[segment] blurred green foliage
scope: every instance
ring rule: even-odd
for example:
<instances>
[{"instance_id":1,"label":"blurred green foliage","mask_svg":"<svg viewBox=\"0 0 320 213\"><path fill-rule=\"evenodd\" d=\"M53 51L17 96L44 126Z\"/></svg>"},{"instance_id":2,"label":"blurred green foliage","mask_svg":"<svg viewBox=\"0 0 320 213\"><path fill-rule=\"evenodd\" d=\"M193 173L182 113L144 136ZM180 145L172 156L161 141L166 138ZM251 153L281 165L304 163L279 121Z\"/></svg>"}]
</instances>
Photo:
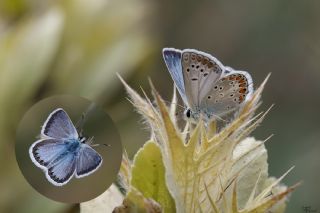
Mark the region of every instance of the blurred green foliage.
<instances>
[{"instance_id":1,"label":"blurred green foliage","mask_svg":"<svg viewBox=\"0 0 320 213\"><path fill-rule=\"evenodd\" d=\"M224 63L238 69L249 70L257 86L270 71L272 75L264 92L262 110L273 103L277 104L264 123L254 134L260 140L274 133L275 137L267 144L271 175L280 176L286 168L296 165L296 169L285 180L288 186L300 179L305 182L291 198L287 212L302 212L302 206L309 206L320 211L319 200L320 187L318 183L320 172L320 127L319 123L320 93L320 22L320 1L280 0L246 0L242 1L220 0L174 0L151 1L145 0L55 0L2 0L0 4L0 147L0 212L36 212L44 209L48 212L58 212L77 211L72 205L61 204L48 200L33 190L24 179L15 161L14 150L15 133L18 122L29 107L40 99L56 94L71 94L83 96L103 105L117 124L124 145L131 156L148 138L147 132L125 97L125 92L115 74L120 73L135 90L141 86L148 92L147 79L150 76L163 97L170 101L172 90L172 82L162 60L161 47L172 46L178 48L196 48L213 54Z\"/></svg>"},{"instance_id":2,"label":"blurred green foliage","mask_svg":"<svg viewBox=\"0 0 320 213\"><path fill-rule=\"evenodd\" d=\"M14 158L14 146L16 126L23 115L30 106L42 98L56 94L71 94L85 97L103 105L112 98L115 90L121 88L115 73L126 76L147 57L152 49L148 26L141 23L147 16L149 4L142 1L136 2L122 0L118 1L103 1L99 0L87 1L18 1L5 1L1 2L0 41L0 131L1 138L0 151L1 164L0 183L1 190L0 203L0 212L37 212L42 209L46 209L46 212L66 211L71 208L67 205L59 204L43 197L33 190L24 179L18 168Z\"/></svg>"}]
</instances>

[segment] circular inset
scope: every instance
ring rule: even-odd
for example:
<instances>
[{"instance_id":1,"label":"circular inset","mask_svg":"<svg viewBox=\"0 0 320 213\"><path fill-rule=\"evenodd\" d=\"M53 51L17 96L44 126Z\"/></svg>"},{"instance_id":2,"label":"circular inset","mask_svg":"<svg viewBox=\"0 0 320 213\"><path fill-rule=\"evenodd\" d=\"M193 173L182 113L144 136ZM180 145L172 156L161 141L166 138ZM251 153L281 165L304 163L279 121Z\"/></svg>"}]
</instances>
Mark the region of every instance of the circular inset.
<instances>
[{"instance_id":1,"label":"circular inset","mask_svg":"<svg viewBox=\"0 0 320 213\"><path fill-rule=\"evenodd\" d=\"M16 143L15 149L17 162L25 178L32 186L32 187L45 196L54 200L67 203L78 203L90 200L96 197L105 191L115 181L120 168L122 157L122 147L119 134L112 120L102 108L84 98L66 95L61 95L44 99L37 103L26 113L21 121L17 130Z\"/></svg>"}]
</instances>

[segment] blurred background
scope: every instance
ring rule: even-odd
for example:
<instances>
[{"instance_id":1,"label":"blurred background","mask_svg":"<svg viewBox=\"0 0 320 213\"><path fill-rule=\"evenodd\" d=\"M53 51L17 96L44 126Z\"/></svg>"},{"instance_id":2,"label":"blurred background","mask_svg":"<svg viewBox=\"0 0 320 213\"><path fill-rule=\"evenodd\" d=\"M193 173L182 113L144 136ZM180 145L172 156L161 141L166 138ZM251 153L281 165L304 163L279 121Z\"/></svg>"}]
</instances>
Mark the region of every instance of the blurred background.
<instances>
[{"instance_id":1,"label":"blurred background","mask_svg":"<svg viewBox=\"0 0 320 213\"><path fill-rule=\"evenodd\" d=\"M320 213L320 123L320 22L320 1L280 0L247 0L241 1L219 0L178 0L174 1L166 0L71 0L67 1L5 0L1 0L0 5L0 164L0 212L73 212L79 211L77 205L62 204L50 200L37 193L27 182L19 170L14 155L15 134L17 126L24 113L36 102L48 96L59 94L70 94L82 96L101 104L111 116L118 127L123 144L131 157L148 138L148 132L126 98L125 90L114 73L119 73L135 89L139 90L140 86L148 91L148 77L154 80L154 84L165 100L170 100L172 93L172 81L162 60L161 49L168 46L179 48L195 48L212 54L225 64L237 69L249 70L257 87L268 73L272 73L263 95L263 104L259 110L265 110L272 104L276 104L263 123L253 134L258 139L263 140L271 134L275 135L266 145L269 153L270 175L280 177L290 166L296 166L284 181L288 186L302 180L303 184L291 196L286 212L295 213L304 212L303 208L308 206Z\"/></svg>"}]
</instances>

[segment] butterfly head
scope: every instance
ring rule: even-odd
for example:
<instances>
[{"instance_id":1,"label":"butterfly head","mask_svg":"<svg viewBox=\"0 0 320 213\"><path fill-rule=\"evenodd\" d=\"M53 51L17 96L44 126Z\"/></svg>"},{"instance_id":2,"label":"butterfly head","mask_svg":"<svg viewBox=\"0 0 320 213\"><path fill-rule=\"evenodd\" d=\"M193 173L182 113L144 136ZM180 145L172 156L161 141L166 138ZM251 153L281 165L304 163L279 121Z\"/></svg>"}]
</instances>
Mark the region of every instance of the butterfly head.
<instances>
[{"instance_id":1,"label":"butterfly head","mask_svg":"<svg viewBox=\"0 0 320 213\"><path fill-rule=\"evenodd\" d=\"M80 135L79 140L81 143L86 143L87 138L82 136L81 137Z\"/></svg>"},{"instance_id":2,"label":"butterfly head","mask_svg":"<svg viewBox=\"0 0 320 213\"><path fill-rule=\"evenodd\" d=\"M212 114L214 113L209 113L205 111L197 110L195 110L195 111L190 108L187 108L184 112L184 119L189 122L196 124L198 123L200 119L207 123L212 121L215 120L220 120L225 121L224 119L217 115Z\"/></svg>"},{"instance_id":3,"label":"butterfly head","mask_svg":"<svg viewBox=\"0 0 320 213\"><path fill-rule=\"evenodd\" d=\"M187 108L184 112L184 116L185 120L186 120L192 123L197 123L199 120L200 116L200 112L194 111L193 111L189 108Z\"/></svg>"}]
</instances>

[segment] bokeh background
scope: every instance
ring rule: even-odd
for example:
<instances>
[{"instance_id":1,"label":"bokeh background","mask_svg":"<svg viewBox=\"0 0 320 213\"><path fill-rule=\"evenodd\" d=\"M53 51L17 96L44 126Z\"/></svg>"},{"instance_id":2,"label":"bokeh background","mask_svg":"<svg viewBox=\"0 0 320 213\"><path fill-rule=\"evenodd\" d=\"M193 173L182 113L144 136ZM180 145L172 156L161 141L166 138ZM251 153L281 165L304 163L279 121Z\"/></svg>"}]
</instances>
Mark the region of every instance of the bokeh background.
<instances>
[{"instance_id":1,"label":"bokeh background","mask_svg":"<svg viewBox=\"0 0 320 213\"><path fill-rule=\"evenodd\" d=\"M38 212L42 210L49 212L75 212L79 210L77 206L58 203L43 197L32 188L23 177L16 162L14 153L15 133L18 124L23 115L34 103L48 96L59 94L70 94L82 96L101 104L114 120L119 130L122 141L130 156L148 139L148 132L126 98L125 92L115 73L121 74L133 88L149 90L148 77L154 80L155 85L165 100L170 100L172 93L172 81L162 60L161 49L167 46L179 48L194 48L211 53L224 63L238 69L249 70L257 86L268 73L272 73L263 95L263 104L259 110L265 110L272 104L276 104L263 123L253 134L257 138L263 140L271 134L276 135L266 144L269 154L270 174L279 177L291 166L296 166L284 181L287 185L291 185L302 179L303 183L291 197L287 209L288 213L304 212L302 207L309 206L314 210L320 212L320 123L320 80L320 2L313 0L306 1L296 0L245 0L241 1L221 0L158 0L50 0L1 0L0 5L0 183L0 212Z\"/></svg>"}]
</instances>

